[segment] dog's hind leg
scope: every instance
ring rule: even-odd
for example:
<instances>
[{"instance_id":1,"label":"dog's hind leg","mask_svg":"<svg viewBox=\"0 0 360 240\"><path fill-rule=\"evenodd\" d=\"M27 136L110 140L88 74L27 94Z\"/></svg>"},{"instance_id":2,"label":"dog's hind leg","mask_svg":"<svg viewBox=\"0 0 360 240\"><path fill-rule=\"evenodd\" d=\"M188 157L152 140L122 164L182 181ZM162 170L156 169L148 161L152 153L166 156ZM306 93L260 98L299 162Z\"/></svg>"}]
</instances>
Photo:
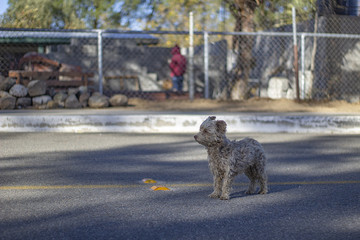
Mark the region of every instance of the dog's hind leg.
<instances>
[{"instance_id":1,"label":"dog's hind leg","mask_svg":"<svg viewBox=\"0 0 360 240\"><path fill-rule=\"evenodd\" d=\"M267 178L266 168L265 163L266 165L266 159L264 154L263 153L260 159L262 160L258 162L257 169L257 177L259 181L260 187L259 195L260 194L266 194L268 191L267 182L268 184L268 176Z\"/></svg>"},{"instance_id":2,"label":"dog's hind leg","mask_svg":"<svg viewBox=\"0 0 360 240\"><path fill-rule=\"evenodd\" d=\"M256 179L254 171L255 170L251 167L250 167L245 171L245 175L249 178L250 182L248 189L246 192L246 194L254 194L256 187Z\"/></svg>"},{"instance_id":3,"label":"dog's hind leg","mask_svg":"<svg viewBox=\"0 0 360 240\"><path fill-rule=\"evenodd\" d=\"M267 181L267 174L264 172L262 172L259 179L260 187L259 195L260 194L266 194L268 192Z\"/></svg>"}]
</instances>

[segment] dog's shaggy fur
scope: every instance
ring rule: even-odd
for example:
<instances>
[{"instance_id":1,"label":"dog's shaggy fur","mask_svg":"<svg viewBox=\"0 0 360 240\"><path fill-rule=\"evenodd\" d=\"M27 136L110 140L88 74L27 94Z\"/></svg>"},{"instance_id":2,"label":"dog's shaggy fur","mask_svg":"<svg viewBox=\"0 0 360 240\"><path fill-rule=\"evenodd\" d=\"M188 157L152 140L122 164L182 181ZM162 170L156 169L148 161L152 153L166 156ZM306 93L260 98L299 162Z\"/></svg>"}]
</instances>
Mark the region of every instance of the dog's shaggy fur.
<instances>
[{"instance_id":1,"label":"dog's shaggy fur","mask_svg":"<svg viewBox=\"0 0 360 240\"><path fill-rule=\"evenodd\" d=\"M246 193L251 194L255 193L256 183L259 182L260 186L259 194L267 194L267 176L265 168L266 162L266 157L263 148L259 142L250 138L246 138L240 141L231 141L225 136L227 123L221 120L214 120L217 118L212 116L207 118L201 125L199 133L194 136L195 140L200 144L206 147L208 155L209 166L214 178L214 192L208 196L212 198L219 198L223 200L228 200L230 196L231 185L236 175L244 173L250 180L250 184Z\"/></svg>"}]
</instances>

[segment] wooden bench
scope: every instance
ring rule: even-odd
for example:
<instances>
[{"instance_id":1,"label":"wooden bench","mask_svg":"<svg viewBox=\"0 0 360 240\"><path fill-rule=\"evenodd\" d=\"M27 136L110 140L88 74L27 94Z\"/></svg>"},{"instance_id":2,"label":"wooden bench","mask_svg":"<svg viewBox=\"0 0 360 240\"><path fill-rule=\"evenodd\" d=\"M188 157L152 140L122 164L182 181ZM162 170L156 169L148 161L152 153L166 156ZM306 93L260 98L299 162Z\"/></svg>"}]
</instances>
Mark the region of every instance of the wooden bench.
<instances>
[{"instance_id":1,"label":"wooden bench","mask_svg":"<svg viewBox=\"0 0 360 240\"><path fill-rule=\"evenodd\" d=\"M75 87L93 85L93 82L88 79L94 76L94 73L70 72L61 72L57 71L47 72L29 71L19 70L9 70L9 77L16 78L16 84L22 84L27 85L30 80L36 79L40 79L46 81L48 87ZM60 76L68 77L73 78L79 78L82 80L59 80Z\"/></svg>"}]
</instances>

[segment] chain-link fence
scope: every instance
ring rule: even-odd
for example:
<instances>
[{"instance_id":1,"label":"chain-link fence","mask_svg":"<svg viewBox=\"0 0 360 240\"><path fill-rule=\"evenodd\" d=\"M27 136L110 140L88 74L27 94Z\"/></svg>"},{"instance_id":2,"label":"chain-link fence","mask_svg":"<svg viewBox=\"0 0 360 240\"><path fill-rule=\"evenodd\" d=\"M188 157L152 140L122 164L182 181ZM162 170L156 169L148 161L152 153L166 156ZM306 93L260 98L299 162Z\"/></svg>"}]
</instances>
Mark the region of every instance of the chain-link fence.
<instances>
[{"instance_id":1,"label":"chain-link fence","mask_svg":"<svg viewBox=\"0 0 360 240\"><path fill-rule=\"evenodd\" d=\"M301 99L326 99L335 100L340 99L358 103L360 97L360 87L358 83L360 75L360 21L359 17L343 16L320 16L315 19L297 23L298 66L299 72L294 72L294 47L291 23L263 32L194 32L194 40L193 57L189 49L189 32L127 31L105 30L67 31L0 29L0 73L5 77L12 77L25 84L30 80L39 78L50 81L54 90L86 84L93 91L100 91L107 95L122 93L130 97L138 97L153 99L180 97L189 98L190 83L194 83L194 98L236 99L236 92L245 89L246 97L295 98L298 89ZM187 59L187 70L184 75L183 93L173 94L170 65L172 47L176 44L181 47L181 52ZM295 80L297 73L299 77L299 88ZM234 44L239 44L239 48L234 48ZM193 74L188 73L192 68Z\"/></svg>"}]
</instances>

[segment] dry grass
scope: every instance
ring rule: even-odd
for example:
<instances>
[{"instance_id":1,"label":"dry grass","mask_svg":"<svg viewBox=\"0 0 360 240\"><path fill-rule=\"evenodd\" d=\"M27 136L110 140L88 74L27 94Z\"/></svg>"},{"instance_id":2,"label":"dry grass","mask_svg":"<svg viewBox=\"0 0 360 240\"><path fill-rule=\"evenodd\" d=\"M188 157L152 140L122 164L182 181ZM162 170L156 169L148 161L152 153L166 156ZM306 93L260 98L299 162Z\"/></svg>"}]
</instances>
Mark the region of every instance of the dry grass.
<instances>
[{"instance_id":1,"label":"dry grass","mask_svg":"<svg viewBox=\"0 0 360 240\"><path fill-rule=\"evenodd\" d=\"M315 102L314 101L298 102L292 100L284 99L275 100L271 99L265 99L253 98L246 101L223 101L204 99L195 99L194 101L186 100L151 101L135 98L131 98L129 101L129 107L125 108L128 110L138 110L161 111L181 111L185 112L187 111L196 112L194 111L213 112L297 112L320 113L339 113L337 114L346 113L360 113L360 103L350 103L343 101Z\"/></svg>"}]
</instances>

